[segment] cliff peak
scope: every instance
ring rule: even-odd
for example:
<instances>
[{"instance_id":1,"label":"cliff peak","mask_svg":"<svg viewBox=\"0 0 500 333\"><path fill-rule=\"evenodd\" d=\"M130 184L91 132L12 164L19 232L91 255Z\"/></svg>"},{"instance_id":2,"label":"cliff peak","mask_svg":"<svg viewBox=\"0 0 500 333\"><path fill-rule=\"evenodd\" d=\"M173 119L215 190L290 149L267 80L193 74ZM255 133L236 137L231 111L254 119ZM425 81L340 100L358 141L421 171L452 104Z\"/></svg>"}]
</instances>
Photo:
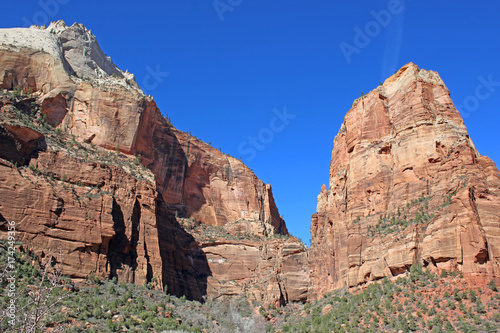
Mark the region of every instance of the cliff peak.
<instances>
[{"instance_id":1,"label":"cliff peak","mask_svg":"<svg viewBox=\"0 0 500 333\"><path fill-rule=\"evenodd\" d=\"M494 163L488 158L479 154L475 148L459 113L454 106L448 90L437 72L420 69L413 62L404 66L377 88L356 100L346 115L340 130L335 138L330 166L330 178L328 191L323 187L318 198L318 208L311 221L312 246L311 251L312 279L315 292L319 295L336 288L347 286L352 287L387 276L391 277L406 272L412 264L418 263L432 270L453 269L473 278L499 277L500 271L500 238L497 231L500 223L500 175Z\"/></svg>"},{"instance_id":2,"label":"cliff peak","mask_svg":"<svg viewBox=\"0 0 500 333\"><path fill-rule=\"evenodd\" d=\"M91 81L101 85L119 85L132 90L140 94L145 95L135 81L134 75L117 67L110 58L102 50L95 35L82 24L76 23L68 27L62 19L51 23L48 27L35 25L28 28L0 29L0 49L23 48L32 50L36 52L42 51L47 53L64 64L64 68L72 80L77 83L83 80Z\"/></svg>"},{"instance_id":3,"label":"cliff peak","mask_svg":"<svg viewBox=\"0 0 500 333\"><path fill-rule=\"evenodd\" d=\"M42 257L59 249L64 257L63 272L74 278L84 278L92 275L167 289L171 293L201 300L203 296L246 295L267 303L283 304L289 301L306 301L308 288L307 253L303 244L290 235L274 201L271 186L258 178L242 161L226 155L190 134L178 130L163 116L153 100L141 91L130 74L119 69L102 51L95 36L82 24L67 25L61 20L48 26L0 30L0 173L0 196L5 199L0 206L0 239L7 235L5 220L16 221L17 238Z\"/></svg>"}]
</instances>

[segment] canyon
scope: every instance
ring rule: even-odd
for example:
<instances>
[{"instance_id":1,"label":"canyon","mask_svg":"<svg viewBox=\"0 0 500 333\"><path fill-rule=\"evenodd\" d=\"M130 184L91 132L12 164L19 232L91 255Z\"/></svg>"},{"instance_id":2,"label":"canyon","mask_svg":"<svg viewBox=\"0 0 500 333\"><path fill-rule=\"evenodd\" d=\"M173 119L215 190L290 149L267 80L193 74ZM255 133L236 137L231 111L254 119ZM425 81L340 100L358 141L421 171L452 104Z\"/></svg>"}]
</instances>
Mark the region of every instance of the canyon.
<instances>
[{"instance_id":1,"label":"canyon","mask_svg":"<svg viewBox=\"0 0 500 333\"><path fill-rule=\"evenodd\" d=\"M0 30L0 193L0 238L7 238L7 221L15 221L19 241L42 258L53 258L62 265L63 273L76 280L91 277L110 278L160 289L172 294L198 300L234 296L240 296L276 306L316 299L336 289L363 286L379 279L404 274L416 263L436 272L443 269L458 271L471 281L500 279L500 174L494 162L477 152L445 85L436 72L424 70L411 63L404 66L377 88L356 100L348 112L334 141L328 187L324 184L318 197L317 211L311 218L312 245L309 249L298 239L290 235L275 203L271 186L260 180L243 162L176 128L161 113L152 97L144 94L132 74L121 70L102 51L95 36L84 26L76 23L70 26L59 20L49 26Z\"/></svg>"}]
</instances>

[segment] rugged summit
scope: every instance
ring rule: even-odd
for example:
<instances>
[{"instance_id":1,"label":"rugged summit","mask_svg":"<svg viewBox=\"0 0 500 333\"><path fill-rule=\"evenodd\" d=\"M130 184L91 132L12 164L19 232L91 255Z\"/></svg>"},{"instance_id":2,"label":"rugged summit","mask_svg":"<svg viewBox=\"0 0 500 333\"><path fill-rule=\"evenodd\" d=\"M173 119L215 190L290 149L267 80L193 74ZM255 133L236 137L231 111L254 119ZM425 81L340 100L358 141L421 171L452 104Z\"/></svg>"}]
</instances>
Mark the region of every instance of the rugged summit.
<instances>
[{"instance_id":1,"label":"rugged summit","mask_svg":"<svg viewBox=\"0 0 500 333\"><path fill-rule=\"evenodd\" d=\"M494 163L488 157L479 155L470 139L461 117L452 102L449 91L436 72L420 69L410 62L370 93L357 99L345 117L340 129L334 140L328 188L324 184L318 197L317 213L312 216L311 224L312 244L310 255L312 292L318 297L333 289L356 286L387 276L394 276L407 271L416 262L432 270L447 269L457 270L470 278L500 278L500 174Z\"/></svg>"},{"instance_id":2,"label":"rugged summit","mask_svg":"<svg viewBox=\"0 0 500 333\"><path fill-rule=\"evenodd\" d=\"M251 290L255 299L277 303L306 299L308 287L307 253L299 241L290 236L273 200L271 186L262 182L242 162L175 128L162 116L153 99L141 91L131 73L121 71L102 51L94 35L81 24L67 26L59 20L48 27L32 27L28 29L0 29L0 86L3 90L0 100L0 198L0 230L6 231L5 221L15 221L19 240L35 250L42 257L59 252L65 273L75 278L116 276L118 280L162 287L172 293L200 299L204 296L242 295ZM292 277L297 273L304 275L301 282ZM207 227L214 231L207 240ZM244 272L230 267L244 267Z\"/></svg>"}]
</instances>

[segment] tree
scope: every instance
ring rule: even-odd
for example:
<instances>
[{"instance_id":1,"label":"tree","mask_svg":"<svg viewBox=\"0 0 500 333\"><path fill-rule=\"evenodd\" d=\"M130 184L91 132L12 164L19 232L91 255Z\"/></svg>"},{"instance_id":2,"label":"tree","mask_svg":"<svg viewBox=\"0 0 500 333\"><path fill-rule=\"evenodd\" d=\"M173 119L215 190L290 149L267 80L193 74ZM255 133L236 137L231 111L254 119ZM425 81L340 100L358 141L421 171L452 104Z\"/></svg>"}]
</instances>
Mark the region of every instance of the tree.
<instances>
[{"instance_id":1,"label":"tree","mask_svg":"<svg viewBox=\"0 0 500 333\"><path fill-rule=\"evenodd\" d=\"M41 269L40 276L32 286L21 282L22 277L18 277L18 287L15 302L18 306L15 319L12 324L6 332L35 333L46 331L45 321L60 313L60 309L64 300L69 297L68 293L62 290L63 285L62 276L60 265L61 261L57 261L54 256L48 256L44 264L41 264ZM67 328L66 324L56 325L56 327L52 332L65 332ZM3 310L4 304L2 304L2 312L0 315L0 322L3 322L6 318L7 311ZM19 265L26 260L17 255L17 264ZM0 276L3 280L5 276Z\"/></svg>"}]
</instances>

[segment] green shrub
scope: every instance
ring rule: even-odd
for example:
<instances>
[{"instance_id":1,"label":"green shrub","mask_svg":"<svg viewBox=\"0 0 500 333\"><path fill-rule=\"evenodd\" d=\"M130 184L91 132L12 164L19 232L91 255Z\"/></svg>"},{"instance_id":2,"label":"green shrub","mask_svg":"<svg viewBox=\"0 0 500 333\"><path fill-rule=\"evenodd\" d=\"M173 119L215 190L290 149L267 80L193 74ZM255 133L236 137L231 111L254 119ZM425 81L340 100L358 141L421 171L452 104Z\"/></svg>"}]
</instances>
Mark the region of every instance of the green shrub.
<instances>
[{"instance_id":1,"label":"green shrub","mask_svg":"<svg viewBox=\"0 0 500 333\"><path fill-rule=\"evenodd\" d=\"M92 316L96 318L96 319L100 319L103 318L104 313L103 311L100 307L96 307L92 312Z\"/></svg>"},{"instance_id":2,"label":"green shrub","mask_svg":"<svg viewBox=\"0 0 500 333\"><path fill-rule=\"evenodd\" d=\"M472 302L476 302L476 292L472 289L470 289L469 292L469 297Z\"/></svg>"},{"instance_id":3,"label":"green shrub","mask_svg":"<svg viewBox=\"0 0 500 333\"><path fill-rule=\"evenodd\" d=\"M491 290L497 292L498 290L497 286L494 280L493 279L489 282L488 286Z\"/></svg>"}]
</instances>

